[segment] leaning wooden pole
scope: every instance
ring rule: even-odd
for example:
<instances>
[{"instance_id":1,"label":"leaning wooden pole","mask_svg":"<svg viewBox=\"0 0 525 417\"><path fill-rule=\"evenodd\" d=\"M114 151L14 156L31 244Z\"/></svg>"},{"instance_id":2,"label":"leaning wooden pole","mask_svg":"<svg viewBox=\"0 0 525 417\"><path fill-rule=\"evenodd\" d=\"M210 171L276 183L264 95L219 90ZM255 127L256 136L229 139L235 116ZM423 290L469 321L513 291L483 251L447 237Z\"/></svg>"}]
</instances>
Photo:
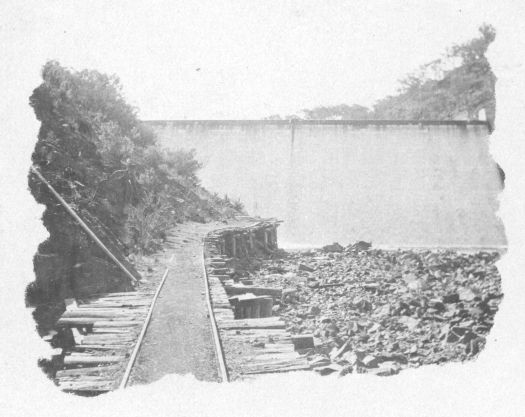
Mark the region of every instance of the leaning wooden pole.
<instances>
[{"instance_id":1,"label":"leaning wooden pole","mask_svg":"<svg viewBox=\"0 0 525 417\"><path fill-rule=\"evenodd\" d=\"M132 281L134 284L138 281L136 277L122 264L104 244L70 206L43 176L33 164L31 167L31 171L44 183L54 196L62 205L66 210L77 222L82 228L93 240L114 262Z\"/></svg>"}]
</instances>

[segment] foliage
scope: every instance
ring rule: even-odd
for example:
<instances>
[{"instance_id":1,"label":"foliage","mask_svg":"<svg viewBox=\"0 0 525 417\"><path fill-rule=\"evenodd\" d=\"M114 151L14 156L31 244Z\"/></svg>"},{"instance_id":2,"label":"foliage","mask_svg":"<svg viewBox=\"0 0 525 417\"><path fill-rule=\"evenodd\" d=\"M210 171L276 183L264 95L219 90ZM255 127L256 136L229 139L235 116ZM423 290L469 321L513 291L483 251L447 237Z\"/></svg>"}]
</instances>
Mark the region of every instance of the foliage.
<instances>
[{"instance_id":1,"label":"foliage","mask_svg":"<svg viewBox=\"0 0 525 417\"><path fill-rule=\"evenodd\" d=\"M479 110L485 109L488 118L493 120L495 109L495 78L485 54L489 45L495 40L495 31L492 26L485 24L479 28L480 36L462 44L452 46L445 58L436 60L421 67L417 74L412 74L400 81L401 87L398 95L390 96L378 101L374 106L374 117L380 119L452 119L458 117L463 117L469 119L477 119ZM453 63L460 63L449 68Z\"/></svg>"},{"instance_id":2,"label":"foliage","mask_svg":"<svg viewBox=\"0 0 525 417\"><path fill-rule=\"evenodd\" d=\"M146 190L139 204L133 206L129 206L127 211L128 217L128 230L131 235L130 238L134 245L133 252L151 252L158 248L164 238L166 237L165 232L172 224L172 218L175 212L167 200L165 194L157 194L150 190Z\"/></svg>"},{"instance_id":3,"label":"foliage","mask_svg":"<svg viewBox=\"0 0 525 417\"><path fill-rule=\"evenodd\" d=\"M460 118L477 119L480 110L485 110L487 119L493 122L495 111L495 77L485 56L486 51L495 38L495 30L490 24L482 24L479 29L481 35L465 43L452 46L444 57L423 65L415 72L400 80L400 86L397 94L383 98L375 103L372 109L356 104L350 105L342 104L330 106L322 106L302 110L303 119L334 120L384 119L401 120L409 119L413 120L432 119L439 120ZM301 118L296 115L285 116L273 115L265 118L269 120L287 120Z\"/></svg>"},{"instance_id":4,"label":"foliage","mask_svg":"<svg viewBox=\"0 0 525 417\"><path fill-rule=\"evenodd\" d=\"M42 72L43 83L33 91L30 102L41 125L32 160L61 195L80 211L85 210L98 219L115 235L136 250L147 251L153 250L168 226L185 219L189 209L180 206L204 204L200 199L185 198L200 188L197 172L202 166L195 158L195 151L162 149L156 142L154 134L139 121L135 108L126 103L119 78L94 71L85 70L78 72L62 67L57 61L50 61L44 65ZM38 201L47 204L49 210L55 210L54 201L47 200L34 177L30 177L30 187ZM59 230L50 230L51 237L60 235ZM47 225L49 230L59 227Z\"/></svg>"}]
</instances>

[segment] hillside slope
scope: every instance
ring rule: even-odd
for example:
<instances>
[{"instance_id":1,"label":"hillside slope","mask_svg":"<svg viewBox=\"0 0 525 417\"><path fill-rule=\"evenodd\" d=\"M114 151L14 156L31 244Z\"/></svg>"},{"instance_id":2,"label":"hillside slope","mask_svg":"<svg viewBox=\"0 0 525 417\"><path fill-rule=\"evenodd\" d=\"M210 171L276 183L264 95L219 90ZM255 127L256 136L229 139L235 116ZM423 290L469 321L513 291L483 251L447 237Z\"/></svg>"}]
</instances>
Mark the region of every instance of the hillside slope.
<instances>
[{"instance_id":1,"label":"hillside slope","mask_svg":"<svg viewBox=\"0 0 525 417\"><path fill-rule=\"evenodd\" d=\"M166 231L177 223L189 220L204 222L212 220L223 220L243 211L242 205L210 193L200 185L197 173L201 165L194 157L194 152L165 150L158 145L154 134L138 120L136 109L125 102L119 78L87 70L79 72L62 67L58 62L50 61L42 69L43 82L33 91L30 101L41 126L31 161L44 177L93 230L119 260L138 276L128 259L129 254L148 254L159 248L166 236ZM131 289L131 281L109 258L78 225L34 173L29 174L29 187L36 201L47 206L42 220L49 233L49 238L40 245L34 261L36 280L28 286L26 303L37 307L35 314L40 330L45 333L56 314L63 309L62 301L69 297L78 297L104 291L125 291Z\"/></svg>"}]
</instances>

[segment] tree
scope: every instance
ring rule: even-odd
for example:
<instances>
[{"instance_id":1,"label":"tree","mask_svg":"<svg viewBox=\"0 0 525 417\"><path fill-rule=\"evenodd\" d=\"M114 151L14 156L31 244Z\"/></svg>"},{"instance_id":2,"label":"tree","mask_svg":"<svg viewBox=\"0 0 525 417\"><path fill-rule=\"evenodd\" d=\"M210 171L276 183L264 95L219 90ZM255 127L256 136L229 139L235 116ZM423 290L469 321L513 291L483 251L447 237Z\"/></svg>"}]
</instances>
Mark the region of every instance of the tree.
<instances>
[{"instance_id":1,"label":"tree","mask_svg":"<svg viewBox=\"0 0 525 417\"><path fill-rule=\"evenodd\" d=\"M403 120L442 120L464 118L471 120L477 119L480 111L484 109L488 121L493 125L495 114L495 86L496 78L485 55L488 48L495 39L496 31L491 25L484 23L479 28L480 36L461 44L454 45L448 50L443 58L437 59L423 65L416 71L400 80L397 94L386 97L377 101L371 110L364 106L356 104L351 105L343 104L331 106L320 106L302 111L305 119L333 120L380 119ZM268 119L281 119L280 115L273 115ZM293 115L283 117L287 120L299 117Z\"/></svg>"},{"instance_id":2,"label":"tree","mask_svg":"<svg viewBox=\"0 0 525 417\"><path fill-rule=\"evenodd\" d=\"M374 118L379 119L451 119L461 117L469 119L477 119L480 110L485 110L489 121L493 121L495 112L495 78L485 54L489 46L495 40L495 29L490 25L484 24L479 28L480 36L462 44L452 46L444 58L433 61L422 66L417 73L411 74L400 81L401 86L397 95L387 97L377 102L374 106Z\"/></svg>"},{"instance_id":3,"label":"tree","mask_svg":"<svg viewBox=\"0 0 525 417\"><path fill-rule=\"evenodd\" d=\"M97 219L114 235L136 250L155 250L156 241L172 223L186 219L204 207L210 212L225 205L211 205L199 198L197 193L206 194L200 188L197 172L201 167L193 151L163 149L158 145L154 134L138 120L136 109L125 102L119 78L94 71L76 71L65 68L55 61L44 64L42 72L43 81L34 91L29 100L41 125L32 161L63 197L86 216ZM31 175L29 183L37 201L46 204L47 210L44 219L51 235L50 240L55 246L65 245L63 236L75 233L64 233L61 221L63 213L42 189L39 182ZM193 195L189 202L180 203L181 196Z\"/></svg>"}]
</instances>

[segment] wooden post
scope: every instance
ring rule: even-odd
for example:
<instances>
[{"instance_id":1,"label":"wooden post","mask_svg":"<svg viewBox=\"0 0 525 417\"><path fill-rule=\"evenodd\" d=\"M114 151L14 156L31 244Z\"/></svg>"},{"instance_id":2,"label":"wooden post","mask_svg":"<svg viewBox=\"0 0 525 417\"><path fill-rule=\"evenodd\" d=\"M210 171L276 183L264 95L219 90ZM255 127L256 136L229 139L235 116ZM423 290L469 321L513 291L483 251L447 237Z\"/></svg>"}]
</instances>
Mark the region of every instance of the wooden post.
<instances>
[{"instance_id":1,"label":"wooden post","mask_svg":"<svg viewBox=\"0 0 525 417\"><path fill-rule=\"evenodd\" d=\"M275 228L273 227L269 229L269 234L270 248L273 249L275 248L275 238L274 236Z\"/></svg>"},{"instance_id":2,"label":"wooden post","mask_svg":"<svg viewBox=\"0 0 525 417\"><path fill-rule=\"evenodd\" d=\"M267 250L268 250L268 234L267 230L265 230L263 231L264 235L264 249Z\"/></svg>"},{"instance_id":3,"label":"wooden post","mask_svg":"<svg viewBox=\"0 0 525 417\"><path fill-rule=\"evenodd\" d=\"M33 173L42 181L53 195L81 227L112 261L130 278L132 283L137 283L138 279L121 263L96 235L64 199L60 195L44 177L33 164L30 168Z\"/></svg>"},{"instance_id":4,"label":"wooden post","mask_svg":"<svg viewBox=\"0 0 525 417\"><path fill-rule=\"evenodd\" d=\"M260 299L260 306L261 304L260 313L260 317L262 318L267 317L271 317L272 315L273 299L270 297L265 297Z\"/></svg>"},{"instance_id":5,"label":"wooden post","mask_svg":"<svg viewBox=\"0 0 525 417\"><path fill-rule=\"evenodd\" d=\"M253 232L250 231L249 234L249 242L250 252L253 253L255 248L254 247L254 241Z\"/></svg>"},{"instance_id":6,"label":"wooden post","mask_svg":"<svg viewBox=\"0 0 525 417\"><path fill-rule=\"evenodd\" d=\"M243 253L245 256L249 256L249 246L248 235L247 237L244 233L241 238L242 240Z\"/></svg>"},{"instance_id":7,"label":"wooden post","mask_svg":"<svg viewBox=\"0 0 525 417\"><path fill-rule=\"evenodd\" d=\"M237 253L236 242L236 238L235 234L233 234L231 235L232 241L232 257L236 257Z\"/></svg>"}]
</instances>

